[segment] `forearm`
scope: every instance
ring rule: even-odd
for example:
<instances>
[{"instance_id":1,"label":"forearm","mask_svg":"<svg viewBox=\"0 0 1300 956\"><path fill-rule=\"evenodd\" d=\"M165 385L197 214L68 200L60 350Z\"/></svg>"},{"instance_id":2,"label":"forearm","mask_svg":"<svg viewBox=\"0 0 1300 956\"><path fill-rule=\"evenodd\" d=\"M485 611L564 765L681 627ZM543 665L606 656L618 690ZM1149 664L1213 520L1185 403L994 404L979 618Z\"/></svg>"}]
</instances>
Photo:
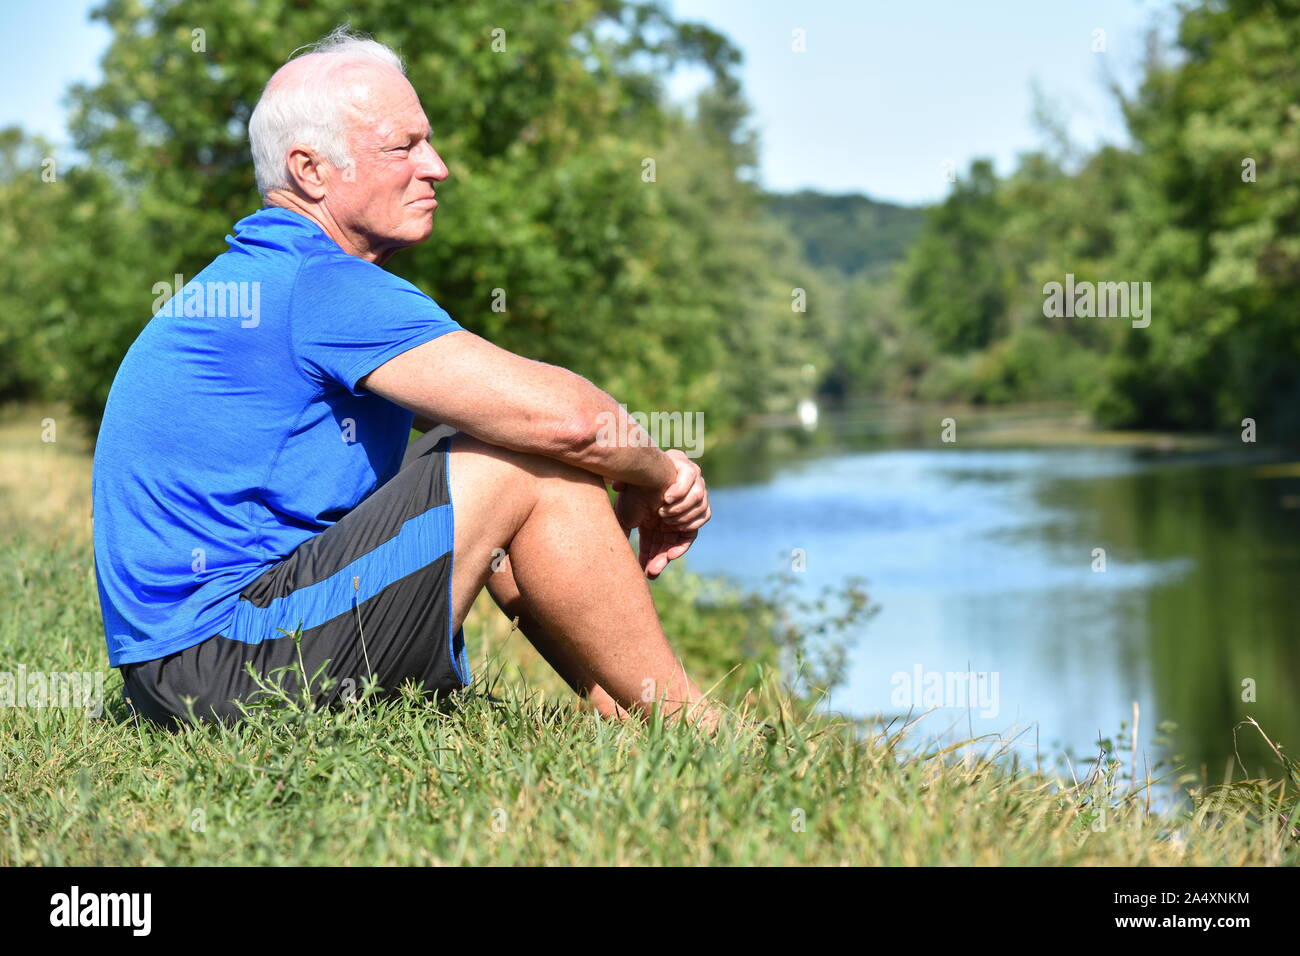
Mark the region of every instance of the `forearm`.
<instances>
[{"instance_id":1,"label":"forearm","mask_svg":"<svg viewBox=\"0 0 1300 956\"><path fill-rule=\"evenodd\" d=\"M619 480L638 486L660 488L667 487L676 476L676 469L666 454L654 445L649 435L634 421L630 420L610 396L583 380L587 388L578 390L586 393L574 404L585 410L569 416L580 423L576 426L555 428L546 426L516 432L511 430L470 426L464 430L486 442L563 461L611 480ZM425 434L440 424L435 419L416 413L412 428ZM558 441L551 437L557 430L566 436Z\"/></svg>"},{"instance_id":2,"label":"forearm","mask_svg":"<svg viewBox=\"0 0 1300 956\"><path fill-rule=\"evenodd\" d=\"M670 457L655 445L647 432L608 394L584 377L560 366L533 362L527 386L512 389L508 400L483 408L478 420L465 429L483 441L558 460L611 480L654 489L665 489L675 480L677 471Z\"/></svg>"},{"instance_id":3,"label":"forearm","mask_svg":"<svg viewBox=\"0 0 1300 956\"><path fill-rule=\"evenodd\" d=\"M455 331L394 357L357 382L361 386L411 410L419 424L441 422L493 445L563 461L608 479L656 489L668 488L677 474L671 459L652 443L647 432L628 417L615 400L584 377L562 367L527 359L499 348L464 330Z\"/></svg>"},{"instance_id":4,"label":"forearm","mask_svg":"<svg viewBox=\"0 0 1300 956\"><path fill-rule=\"evenodd\" d=\"M581 440L566 448L564 461L610 480L653 489L665 489L676 479L677 470L671 458L655 445L649 434L609 395L592 385L588 403L582 419L586 426L578 431Z\"/></svg>"}]
</instances>

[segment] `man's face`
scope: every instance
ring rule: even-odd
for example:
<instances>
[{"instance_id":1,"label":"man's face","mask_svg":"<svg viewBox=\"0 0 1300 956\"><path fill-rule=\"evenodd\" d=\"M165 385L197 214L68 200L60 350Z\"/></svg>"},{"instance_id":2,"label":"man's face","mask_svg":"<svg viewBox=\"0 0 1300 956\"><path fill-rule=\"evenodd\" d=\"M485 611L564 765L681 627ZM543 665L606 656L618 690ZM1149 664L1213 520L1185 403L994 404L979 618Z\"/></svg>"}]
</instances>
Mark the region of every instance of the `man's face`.
<instances>
[{"instance_id":1,"label":"man's face","mask_svg":"<svg viewBox=\"0 0 1300 956\"><path fill-rule=\"evenodd\" d=\"M413 87L399 72L369 65L353 68L348 79L354 95L349 141L354 166L331 174L324 203L337 224L359 238L381 262L399 248L423 241L431 234L435 207L434 185L448 178L448 169L430 143L431 130Z\"/></svg>"}]
</instances>

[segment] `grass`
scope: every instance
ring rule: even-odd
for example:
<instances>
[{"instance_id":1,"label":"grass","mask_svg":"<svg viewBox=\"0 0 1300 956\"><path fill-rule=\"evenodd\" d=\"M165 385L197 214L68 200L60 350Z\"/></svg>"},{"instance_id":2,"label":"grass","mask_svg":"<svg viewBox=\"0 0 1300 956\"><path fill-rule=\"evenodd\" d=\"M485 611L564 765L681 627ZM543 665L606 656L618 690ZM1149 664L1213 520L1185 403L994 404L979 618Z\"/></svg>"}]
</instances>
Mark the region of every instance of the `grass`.
<instances>
[{"instance_id":1,"label":"grass","mask_svg":"<svg viewBox=\"0 0 1300 956\"><path fill-rule=\"evenodd\" d=\"M40 412L12 409L0 432L0 671L92 671L105 675L105 709L95 718L72 708L0 707L0 865L706 864L1271 865L1300 862L1296 764L1278 752L1279 779L1198 788L1190 812L1163 814L1150 809L1151 786L1138 764L1106 754L1077 778L1022 768L1012 740L927 748L916 723L879 730L810 708L809 698L779 679L776 665L794 642L776 610L677 572L654 586L669 630L688 665L721 682L718 693L739 711L777 726L770 740L734 721L711 742L688 727L605 723L584 711L499 613L480 602L467 624L477 683L451 707L438 708L412 692L323 712L282 694L232 728L208 724L172 734L130 719L117 673L107 668L89 546L89 463L83 438L60 417L57 443L40 442Z\"/></svg>"}]
</instances>

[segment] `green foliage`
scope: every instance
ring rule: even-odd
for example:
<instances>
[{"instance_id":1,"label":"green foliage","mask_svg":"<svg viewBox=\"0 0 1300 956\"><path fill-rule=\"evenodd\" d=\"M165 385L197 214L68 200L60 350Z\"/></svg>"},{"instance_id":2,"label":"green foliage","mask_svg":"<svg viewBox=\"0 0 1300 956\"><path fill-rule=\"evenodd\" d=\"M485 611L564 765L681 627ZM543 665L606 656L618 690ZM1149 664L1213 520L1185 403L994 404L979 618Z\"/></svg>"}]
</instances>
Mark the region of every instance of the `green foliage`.
<instances>
[{"instance_id":1,"label":"green foliage","mask_svg":"<svg viewBox=\"0 0 1300 956\"><path fill-rule=\"evenodd\" d=\"M926 397L996 402L1041 398L1086 399L1102 424L1124 427L1212 429L1237 426L1245 416L1260 420L1273 438L1300 436L1300 314L1293 305L1300 287L1300 77L1294 69L1294 51L1300 39L1300 5L1232 0L1189 4L1182 11L1175 58L1150 57L1139 93L1123 105L1136 149L1103 148L1079 164L1065 161L1072 150L1024 156L1014 174L998 182L986 163L975 162L944 203L932 210L902 276L909 315L937 355L924 359L918 387ZM1150 282L1150 327L1134 328L1125 320L1043 316L1043 285L1070 274L1078 281ZM1040 332L1054 339L1059 355L1051 357Z\"/></svg>"},{"instance_id":2,"label":"green foliage","mask_svg":"<svg viewBox=\"0 0 1300 956\"><path fill-rule=\"evenodd\" d=\"M988 160L973 162L968 176L959 178L948 200L927 212L926 226L909 255L903 279L906 298L923 330L931 336L940 352L958 354L986 347L1004 332L1008 293L1005 264L997 241L1005 221L1004 206L999 200L997 179Z\"/></svg>"},{"instance_id":3,"label":"green foliage","mask_svg":"<svg viewBox=\"0 0 1300 956\"><path fill-rule=\"evenodd\" d=\"M1237 425L1244 416L1267 422L1271 435L1300 435L1300 314L1294 306L1300 284L1300 116L1295 105L1300 96L1294 53L1300 38L1300 6L1294 3L1233 2L1199 4L1186 10L1179 26L1177 62L1150 64L1144 84L1125 112L1139 148L1136 190L1115 260L1136 278L1152 281L1155 306L1150 328L1125 335L1113 348L1105 387L1098 393L1097 408L1113 423L1209 428Z\"/></svg>"},{"instance_id":4,"label":"green foliage","mask_svg":"<svg viewBox=\"0 0 1300 956\"><path fill-rule=\"evenodd\" d=\"M86 165L64 169L48 144L26 138L17 128L0 131L0 306L0 396L12 399L56 395L69 397L76 412L96 420L121 357L149 316L150 284L158 269L132 205L101 170Z\"/></svg>"},{"instance_id":5,"label":"green foliage","mask_svg":"<svg viewBox=\"0 0 1300 956\"><path fill-rule=\"evenodd\" d=\"M771 575L759 592L746 592L720 579L702 578L681 568L672 568L657 582L653 595L666 633L671 634L676 651L690 663L695 682L707 690L717 684L726 700L762 690L766 679L780 676L786 692L804 708L810 709L826 694L844 685L849 651L878 607L871 603L860 579L849 580L841 590L827 589L811 599L802 595L794 572Z\"/></svg>"},{"instance_id":6,"label":"green foliage","mask_svg":"<svg viewBox=\"0 0 1300 956\"><path fill-rule=\"evenodd\" d=\"M726 38L701 25L677 22L655 2L580 0L556 4L350 2L109 0L96 13L114 29L100 84L74 91L73 133L84 162L60 158L56 182L40 179L49 147L8 129L0 141L0 398L63 397L94 424L120 358L149 316L153 283L195 273L219 253L231 224L257 207L244 127L264 83L292 51L347 19L403 52L450 170L432 240L399 254L391 266L424 288L467 327L516 352L575 369L634 408L706 410L717 441L750 413L785 413L812 388L835 400L868 394L994 403L1038 399L1086 401L1103 424L1125 427L1224 428L1254 417L1270 437L1300 436L1300 151L1300 79L1293 67L1300 17L1296 2L1202 1L1183 8L1174 57L1150 56L1138 94L1122 102L1135 148L1104 147L1085 157L1049 122L1047 151L1023 155L1014 173L998 180L987 160L974 161L942 203L924 212L852 196L763 196L752 183L757 146L735 73L740 54ZM1043 286L1068 274L1078 281L1151 282L1151 323L1043 315ZM685 62L705 66L713 79L690 111L667 105L661 91L667 70ZM505 29L506 51L490 49L496 28Z\"/></svg>"},{"instance_id":7,"label":"green foliage","mask_svg":"<svg viewBox=\"0 0 1300 956\"><path fill-rule=\"evenodd\" d=\"M1007 338L999 340L986 349L963 356L941 356L928 367L917 387L917 397L926 400L950 400L956 398L972 404L1002 404L1019 401L1047 401L1084 393L1098 375L1101 358L1096 353L1072 345L1067 339L1033 328L1022 330Z\"/></svg>"},{"instance_id":8,"label":"green foliage","mask_svg":"<svg viewBox=\"0 0 1300 956\"><path fill-rule=\"evenodd\" d=\"M846 277L878 273L903 257L921 230L924 215L921 209L876 201L858 194L834 195L805 190L792 194L769 196L764 204L770 213L785 223L800 243L808 263L816 268L833 270Z\"/></svg>"},{"instance_id":9,"label":"green foliage","mask_svg":"<svg viewBox=\"0 0 1300 956\"><path fill-rule=\"evenodd\" d=\"M52 277L43 253L54 247L57 230L54 210L66 193L55 183L42 183L41 176L43 159L51 154L48 144L27 139L17 127L0 130L0 211L0 248L6 253L0 256L0 399L22 399L35 395L41 389L45 350L39 342L43 332L38 309L50 296L49 281Z\"/></svg>"},{"instance_id":10,"label":"green foliage","mask_svg":"<svg viewBox=\"0 0 1300 956\"><path fill-rule=\"evenodd\" d=\"M424 288L461 323L508 349L580 372L634 408L706 410L719 436L743 414L792 405L801 362L817 360L816 342L803 340L789 304L798 264L780 228L761 215L760 196L748 179L757 149L733 72L740 56L725 38L698 24L675 23L658 4L613 0L536 4L322 0L317 3L109 0L94 13L114 31L98 86L75 88L72 133L84 160L44 191L35 160L41 148L7 133L0 172L0 257L13 277L0 342L24 341L0 366L0 389L13 398L40 392L67 398L94 424L120 358L149 317L155 283L195 274L220 252L233 223L259 207L246 139L247 120L268 77L297 49L346 21L402 52L449 170L432 239L397 256L391 267ZM689 118L664 103L661 86L665 73L680 62L703 65L714 77ZM504 292L506 311L493 311L496 289ZM504 30L505 50L492 49L496 29Z\"/></svg>"},{"instance_id":11,"label":"green foliage","mask_svg":"<svg viewBox=\"0 0 1300 956\"><path fill-rule=\"evenodd\" d=\"M836 196L806 190L790 195L766 195L764 210L793 239L772 254L772 270L798 274L796 287L805 293L805 309L795 334L809 344L815 365L814 374L816 390L834 401L890 388L894 366L886 359L898 330L892 271L922 226L922 211L852 195Z\"/></svg>"}]
</instances>

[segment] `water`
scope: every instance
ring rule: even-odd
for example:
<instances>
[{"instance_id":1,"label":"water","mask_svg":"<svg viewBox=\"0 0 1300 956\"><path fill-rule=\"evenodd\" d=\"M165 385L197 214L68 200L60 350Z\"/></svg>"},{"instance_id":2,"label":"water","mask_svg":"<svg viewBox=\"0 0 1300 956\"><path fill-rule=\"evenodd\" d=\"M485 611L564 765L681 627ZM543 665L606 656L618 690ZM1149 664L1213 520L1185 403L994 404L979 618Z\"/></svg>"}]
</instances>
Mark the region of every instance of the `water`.
<instances>
[{"instance_id":1,"label":"water","mask_svg":"<svg viewBox=\"0 0 1300 956\"><path fill-rule=\"evenodd\" d=\"M1129 739L1135 700L1139 707L1138 777L1162 758L1180 756L1187 767L1219 783L1233 755L1233 725L1251 715L1286 752L1300 744L1300 648L1295 621L1300 578L1300 478L1267 466L1278 454L1231 449L1193 454L1162 454L1115 448L982 449L945 446L852 451L726 466L710 477L714 517L688 555L691 569L759 588L770 573L790 568L802 548L804 570L795 577L808 593L861 575L880 612L861 628L845 684L832 692L829 707L862 716L919 713L939 703L917 731L957 739L991 733L1016 739L1022 761L1052 763L1062 751L1086 761L1097 755L1099 738ZM1254 729L1241 728L1237 746L1249 774L1278 778L1284 771ZM1173 721L1177 729L1160 734L1161 721Z\"/></svg>"}]
</instances>

